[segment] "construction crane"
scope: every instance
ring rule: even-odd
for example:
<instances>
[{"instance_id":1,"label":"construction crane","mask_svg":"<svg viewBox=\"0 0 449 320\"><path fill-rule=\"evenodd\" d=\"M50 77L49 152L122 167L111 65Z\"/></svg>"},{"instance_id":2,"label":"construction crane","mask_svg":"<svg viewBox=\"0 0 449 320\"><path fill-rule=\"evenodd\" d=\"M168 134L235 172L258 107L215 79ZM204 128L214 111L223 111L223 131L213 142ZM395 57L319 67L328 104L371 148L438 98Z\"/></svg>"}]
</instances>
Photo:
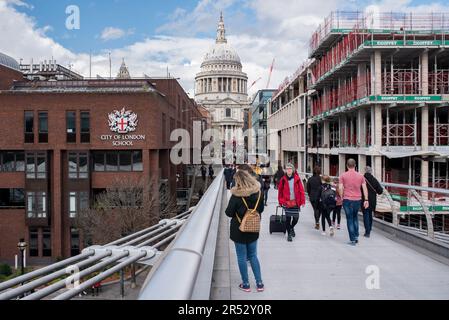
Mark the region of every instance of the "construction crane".
<instances>
[{"instance_id":1,"label":"construction crane","mask_svg":"<svg viewBox=\"0 0 449 320\"><path fill-rule=\"evenodd\" d=\"M275 62L275 58L274 57L272 64L270 68L268 80L267 84L266 89L269 89L270 83L271 83L271 79L274 67Z\"/></svg>"},{"instance_id":2,"label":"construction crane","mask_svg":"<svg viewBox=\"0 0 449 320\"><path fill-rule=\"evenodd\" d=\"M254 81L248 89L249 90L258 82L263 78L261 77L258 78L258 79Z\"/></svg>"}]
</instances>

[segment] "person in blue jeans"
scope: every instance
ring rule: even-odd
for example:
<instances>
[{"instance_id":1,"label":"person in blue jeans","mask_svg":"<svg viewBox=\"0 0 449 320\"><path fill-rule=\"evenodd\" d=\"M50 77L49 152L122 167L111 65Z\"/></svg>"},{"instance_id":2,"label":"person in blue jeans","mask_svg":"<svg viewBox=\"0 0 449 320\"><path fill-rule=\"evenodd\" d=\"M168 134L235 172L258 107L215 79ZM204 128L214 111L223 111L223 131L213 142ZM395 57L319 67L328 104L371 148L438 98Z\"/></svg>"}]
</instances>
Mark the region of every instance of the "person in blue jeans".
<instances>
[{"instance_id":1,"label":"person in blue jeans","mask_svg":"<svg viewBox=\"0 0 449 320\"><path fill-rule=\"evenodd\" d=\"M362 206L362 191L364 197L363 208L365 209L369 207L368 198L368 194L365 177L356 171L356 161L353 159L349 159L347 163L347 169L349 170L341 175L339 181L339 192L343 199L343 207L345 211L347 220L347 225L349 234L350 242L349 244L354 246L358 244L359 232L358 213Z\"/></svg>"},{"instance_id":2,"label":"person in blue jeans","mask_svg":"<svg viewBox=\"0 0 449 320\"><path fill-rule=\"evenodd\" d=\"M244 216L248 209L256 209L260 215L264 209L264 197L262 192L260 183L252 176L247 172L243 170L238 170L234 176L235 185L231 190L231 197L227 208L225 212L227 216L231 218L230 227L230 238L235 244L237 259L242 281L238 288L246 292L251 292L251 289L248 272L248 262L249 260L256 282L257 291L260 292L264 291L264 284L262 278L260 264L257 253L257 249L259 233L245 233L240 231L240 224Z\"/></svg>"}]
</instances>

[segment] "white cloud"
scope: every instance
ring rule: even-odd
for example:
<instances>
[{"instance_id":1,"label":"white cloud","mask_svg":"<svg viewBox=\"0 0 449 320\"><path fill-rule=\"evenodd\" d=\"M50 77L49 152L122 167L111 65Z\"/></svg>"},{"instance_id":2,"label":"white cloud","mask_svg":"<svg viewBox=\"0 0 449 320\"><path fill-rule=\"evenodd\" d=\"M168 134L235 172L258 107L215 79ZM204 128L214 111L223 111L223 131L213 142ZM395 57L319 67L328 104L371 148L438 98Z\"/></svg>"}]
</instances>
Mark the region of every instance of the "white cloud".
<instances>
[{"instance_id":1,"label":"white cloud","mask_svg":"<svg viewBox=\"0 0 449 320\"><path fill-rule=\"evenodd\" d=\"M144 74L155 77L166 76L167 66L171 75L181 78L181 83L185 89L193 95L194 77L199 70L203 57L215 39L202 37L203 32L214 33L217 25L220 9L225 10L225 20L229 42L239 53L250 84L261 76L262 79L250 90L253 92L266 86L270 66L275 56L276 60L270 87L276 87L288 76L294 73L307 57L309 38L318 25L334 9L363 9L370 5L375 5L385 11L395 10L406 11L444 11L444 6L437 2L414 6L410 0L390 0L374 1L368 0L363 2L338 0L216 0L200 0L192 12L179 8L173 12L168 23L158 28L159 35L111 51L113 62L112 71L115 76L124 57L132 75L140 78ZM53 57L62 65L73 64L73 69L86 76L89 76L89 53L73 53L50 38L46 33L52 29L48 27L38 28L33 18L16 10L15 5L27 5L21 0L0 0L0 45L1 51L18 59L23 58L26 62L33 58L35 62ZM92 56L92 75L109 76L109 65L108 50ZM111 27L102 35L107 40L133 32ZM254 16L248 17L247 9ZM233 15L227 14L226 10L231 11ZM18 29L21 37L16 37Z\"/></svg>"},{"instance_id":2,"label":"white cloud","mask_svg":"<svg viewBox=\"0 0 449 320\"><path fill-rule=\"evenodd\" d=\"M114 27L106 27L102 32L100 38L104 41L116 40L124 37L128 35L132 35L134 32L134 30L130 29L126 31L122 29Z\"/></svg>"}]
</instances>

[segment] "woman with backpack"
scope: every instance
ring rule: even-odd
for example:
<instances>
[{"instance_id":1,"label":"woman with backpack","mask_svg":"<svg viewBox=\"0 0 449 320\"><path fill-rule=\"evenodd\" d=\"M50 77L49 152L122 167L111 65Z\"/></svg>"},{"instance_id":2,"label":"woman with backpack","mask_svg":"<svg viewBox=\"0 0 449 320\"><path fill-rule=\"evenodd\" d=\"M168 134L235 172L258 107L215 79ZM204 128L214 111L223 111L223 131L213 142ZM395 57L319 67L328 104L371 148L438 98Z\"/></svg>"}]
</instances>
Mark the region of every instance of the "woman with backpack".
<instances>
[{"instance_id":1,"label":"woman with backpack","mask_svg":"<svg viewBox=\"0 0 449 320\"><path fill-rule=\"evenodd\" d=\"M278 197L279 205L285 209L287 233L288 234L287 241L292 242L294 237L296 236L294 228L297 224L299 220L300 207L305 205L305 193L303 185L299 176L296 172L295 167L291 164L286 165L286 173L281 179L279 183L278 190L279 188Z\"/></svg>"},{"instance_id":2,"label":"woman with backpack","mask_svg":"<svg viewBox=\"0 0 449 320\"><path fill-rule=\"evenodd\" d=\"M242 280L239 289L246 292L251 292L248 273L248 267L247 262L249 261L256 280L257 291L260 292L264 291L264 285L262 280L260 264L257 255L257 246L260 229L260 216L264 209L264 197L262 192L260 183L252 176L247 172L243 170L238 170L234 176L235 185L231 190L231 197L227 208L225 212L227 216L231 218L230 229L230 238L235 243L238 265Z\"/></svg>"},{"instance_id":3,"label":"woman with backpack","mask_svg":"<svg viewBox=\"0 0 449 320\"><path fill-rule=\"evenodd\" d=\"M330 236L334 236L334 228L330 216L331 212L335 209L336 205L336 196L337 198L336 190L331 186L332 181L329 176L323 176L323 183L321 187L322 188L320 205L322 222L322 231L323 229L322 235L326 236L326 221L330 229Z\"/></svg>"}]
</instances>

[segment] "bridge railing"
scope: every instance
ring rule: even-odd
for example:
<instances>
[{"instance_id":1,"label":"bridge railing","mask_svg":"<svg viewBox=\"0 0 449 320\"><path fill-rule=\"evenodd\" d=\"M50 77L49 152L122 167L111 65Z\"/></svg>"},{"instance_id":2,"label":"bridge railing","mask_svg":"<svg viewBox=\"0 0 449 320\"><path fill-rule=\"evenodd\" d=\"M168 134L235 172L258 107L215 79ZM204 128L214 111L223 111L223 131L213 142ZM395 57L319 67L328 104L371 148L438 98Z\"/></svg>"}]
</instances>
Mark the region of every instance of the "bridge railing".
<instances>
[{"instance_id":1,"label":"bridge railing","mask_svg":"<svg viewBox=\"0 0 449 320\"><path fill-rule=\"evenodd\" d=\"M437 241L449 243L449 190L445 189L399 184L380 182L384 188L384 192L382 196L378 197L378 206L377 217L385 221L390 222L395 226L419 233ZM299 173L302 179L307 179L313 175L307 173ZM379 207L379 202L384 202L382 208ZM333 179L337 177L330 177Z\"/></svg>"},{"instance_id":2,"label":"bridge railing","mask_svg":"<svg viewBox=\"0 0 449 320\"><path fill-rule=\"evenodd\" d=\"M220 171L198 204L194 209L188 221L182 228L175 239L158 262L153 268L142 288L138 300L206 300L210 298L210 294L214 261L218 230L219 220L224 192L224 170Z\"/></svg>"},{"instance_id":3,"label":"bridge railing","mask_svg":"<svg viewBox=\"0 0 449 320\"><path fill-rule=\"evenodd\" d=\"M20 276L0 284L0 300L22 299L27 300L51 299L56 300L68 300L87 290L116 273L120 271L122 284L124 280L124 268L139 264L143 266L153 266L162 255L162 251L175 237L177 233L190 216L191 211L187 211L171 219L162 220L158 224L105 245L86 248L81 254Z\"/></svg>"}]
</instances>

